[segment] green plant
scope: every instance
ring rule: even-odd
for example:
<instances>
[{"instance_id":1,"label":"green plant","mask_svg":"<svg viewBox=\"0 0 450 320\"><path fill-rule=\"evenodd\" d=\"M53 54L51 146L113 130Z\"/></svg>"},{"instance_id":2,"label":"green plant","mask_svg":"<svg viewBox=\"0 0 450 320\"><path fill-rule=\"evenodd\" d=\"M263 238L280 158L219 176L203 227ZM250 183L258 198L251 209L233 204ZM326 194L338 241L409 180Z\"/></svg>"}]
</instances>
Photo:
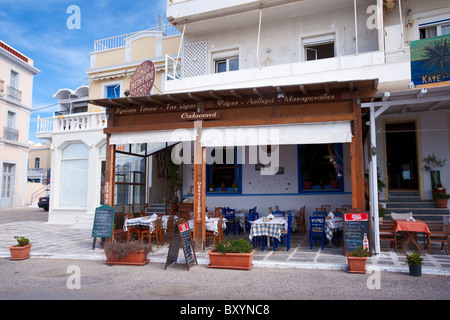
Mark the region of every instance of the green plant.
<instances>
[{"instance_id":1,"label":"green plant","mask_svg":"<svg viewBox=\"0 0 450 320\"><path fill-rule=\"evenodd\" d=\"M420 253L415 253L415 251L410 252L412 253L407 253L406 256L406 264L411 265L422 265L423 263L423 259L421 258Z\"/></svg>"},{"instance_id":2,"label":"green plant","mask_svg":"<svg viewBox=\"0 0 450 320\"><path fill-rule=\"evenodd\" d=\"M379 209L379 217L383 217L387 214L387 210L386 209L382 207L382 208Z\"/></svg>"},{"instance_id":3,"label":"green plant","mask_svg":"<svg viewBox=\"0 0 450 320\"><path fill-rule=\"evenodd\" d=\"M363 249L363 247L359 246L358 245L357 250L351 252L350 255L350 256L357 257L367 257L369 256L368 249Z\"/></svg>"},{"instance_id":4,"label":"green plant","mask_svg":"<svg viewBox=\"0 0 450 320\"><path fill-rule=\"evenodd\" d=\"M230 239L226 239L216 245L215 251L221 253L225 254L226 253L248 253L252 252L253 248L253 246L248 242L243 239L238 240Z\"/></svg>"},{"instance_id":5,"label":"green plant","mask_svg":"<svg viewBox=\"0 0 450 320\"><path fill-rule=\"evenodd\" d=\"M143 250L146 255L151 251L151 246L142 244L138 241L122 242L118 242L114 240L110 243L106 243L104 247L105 254L108 256L113 256L117 258L122 258L130 254L138 252Z\"/></svg>"},{"instance_id":6,"label":"green plant","mask_svg":"<svg viewBox=\"0 0 450 320\"><path fill-rule=\"evenodd\" d=\"M16 247L23 247L28 245L29 243L29 239L24 237L18 236L14 236L14 239L16 239L17 243Z\"/></svg>"},{"instance_id":7,"label":"green plant","mask_svg":"<svg viewBox=\"0 0 450 320\"><path fill-rule=\"evenodd\" d=\"M233 183L232 186L232 188L237 190L239 187L239 183Z\"/></svg>"},{"instance_id":8,"label":"green plant","mask_svg":"<svg viewBox=\"0 0 450 320\"><path fill-rule=\"evenodd\" d=\"M450 199L450 194L438 193L436 193L433 195L434 199Z\"/></svg>"},{"instance_id":9,"label":"green plant","mask_svg":"<svg viewBox=\"0 0 450 320\"><path fill-rule=\"evenodd\" d=\"M440 183L438 180L436 169L443 167L445 165L446 159L437 159L436 155L433 152L431 155L423 159L424 163L424 170L429 171L432 177L435 186L436 186Z\"/></svg>"},{"instance_id":10,"label":"green plant","mask_svg":"<svg viewBox=\"0 0 450 320\"><path fill-rule=\"evenodd\" d=\"M381 175L379 171L379 168L377 168L377 181L378 191L381 192L382 192L383 189L387 187L383 180L381 179ZM365 174L365 177L368 181L369 179L369 174L367 171Z\"/></svg>"}]
</instances>

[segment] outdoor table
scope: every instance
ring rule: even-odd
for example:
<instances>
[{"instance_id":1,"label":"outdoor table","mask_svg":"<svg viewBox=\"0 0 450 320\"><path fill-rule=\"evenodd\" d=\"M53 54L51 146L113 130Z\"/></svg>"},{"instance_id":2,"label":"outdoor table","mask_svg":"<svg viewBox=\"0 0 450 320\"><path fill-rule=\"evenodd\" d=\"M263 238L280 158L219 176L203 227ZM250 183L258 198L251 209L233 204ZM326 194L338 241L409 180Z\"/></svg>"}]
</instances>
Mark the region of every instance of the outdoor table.
<instances>
[{"instance_id":1,"label":"outdoor table","mask_svg":"<svg viewBox=\"0 0 450 320\"><path fill-rule=\"evenodd\" d=\"M275 217L268 221L264 221L265 217L261 217L251 223L251 227L249 237L250 241L255 236L268 236L268 246L269 244L269 237L271 237L281 240L281 232L287 230L287 218L283 217Z\"/></svg>"},{"instance_id":2,"label":"outdoor table","mask_svg":"<svg viewBox=\"0 0 450 320\"><path fill-rule=\"evenodd\" d=\"M333 233L338 229L342 228L343 224L342 221L342 217L335 217L329 219L325 219L325 233L328 240L331 240L333 237Z\"/></svg>"},{"instance_id":3,"label":"outdoor table","mask_svg":"<svg viewBox=\"0 0 450 320\"><path fill-rule=\"evenodd\" d=\"M205 229L208 231L212 231L216 236L218 233L218 223L220 218L205 218ZM193 230L194 226L194 220L192 219L191 218L188 222L190 230ZM223 230L226 229L226 220L227 219L223 218L222 227Z\"/></svg>"},{"instance_id":4,"label":"outdoor table","mask_svg":"<svg viewBox=\"0 0 450 320\"><path fill-rule=\"evenodd\" d=\"M128 231L128 227L135 226L139 226L148 227L150 233L154 231L156 219L157 219L158 215L154 214L150 216L141 217L130 219L126 219L123 227L124 231ZM167 229L168 220L170 216L171 215L163 215L161 221L161 228L165 230ZM178 219L176 218L178 217L174 216L174 220Z\"/></svg>"},{"instance_id":5,"label":"outdoor table","mask_svg":"<svg viewBox=\"0 0 450 320\"><path fill-rule=\"evenodd\" d=\"M246 229L245 227L247 215L248 215L248 210L246 215L245 212L242 211L242 212L235 213L235 218L238 222L240 227L245 231Z\"/></svg>"},{"instance_id":6,"label":"outdoor table","mask_svg":"<svg viewBox=\"0 0 450 320\"><path fill-rule=\"evenodd\" d=\"M423 252L419 246L415 238L417 233L425 233L430 235L430 231L427 225L423 221L419 220L413 220L413 221L402 219L394 219L395 225L395 233L400 232L405 232L406 236L406 242L405 242L401 251L403 252L409 243L412 242L421 253Z\"/></svg>"}]
</instances>

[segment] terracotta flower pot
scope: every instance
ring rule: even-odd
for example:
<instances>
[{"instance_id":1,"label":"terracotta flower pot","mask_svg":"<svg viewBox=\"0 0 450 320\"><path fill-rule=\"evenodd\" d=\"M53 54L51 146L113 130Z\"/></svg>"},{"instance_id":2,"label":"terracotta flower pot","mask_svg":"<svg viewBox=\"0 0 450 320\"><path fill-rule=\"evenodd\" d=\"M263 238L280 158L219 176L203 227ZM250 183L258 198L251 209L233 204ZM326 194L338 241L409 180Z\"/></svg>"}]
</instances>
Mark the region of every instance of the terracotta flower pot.
<instances>
[{"instance_id":1,"label":"terracotta flower pot","mask_svg":"<svg viewBox=\"0 0 450 320\"><path fill-rule=\"evenodd\" d=\"M437 207L440 208L447 208L447 205L448 199L435 199Z\"/></svg>"},{"instance_id":2,"label":"terracotta flower pot","mask_svg":"<svg viewBox=\"0 0 450 320\"><path fill-rule=\"evenodd\" d=\"M253 266L252 262L254 250L250 253L227 253L225 254L216 252L212 250L208 252L210 260L209 268L235 269L242 270L250 270Z\"/></svg>"},{"instance_id":3,"label":"terracotta flower pot","mask_svg":"<svg viewBox=\"0 0 450 320\"><path fill-rule=\"evenodd\" d=\"M347 257L348 263L348 267L347 269L349 273L366 273L366 265L367 257L356 257L348 255Z\"/></svg>"},{"instance_id":4,"label":"terracotta flower pot","mask_svg":"<svg viewBox=\"0 0 450 320\"><path fill-rule=\"evenodd\" d=\"M304 183L303 188L308 190L312 188L312 182L310 181L305 181L304 180L303 185Z\"/></svg>"},{"instance_id":5,"label":"terracotta flower pot","mask_svg":"<svg viewBox=\"0 0 450 320\"><path fill-rule=\"evenodd\" d=\"M10 260L22 260L26 259L30 257L30 250L32 245L30 244L27 245L22 247L17 246L13 246L9 247L11 256Z\"/></svg>"},{"instance_id":6,"label":"terracotta flower pot","mask_svg":"<svg viewBox=\"0 0 450 320\"><path fill-rule=\"evenodd\" d=\"M112 255L108 255L106 256L107 260L106 259L106 264L111 265L137 265L141 266L146 264L150 261L147 259L147 255L143 250L138 252L130 254L124 257L118 258Z\"/></svg>"},{"instance_id":7,"label":"terracotta flower pot","mask_svg":"<svg viewBox=\"0 0 450 320\"><path fill-rule=\"evenodd\" d=\"M330 182L332 190L333 189L338 189L339 187L339 180L331 180Z\"/></svg>"}]
</instances>

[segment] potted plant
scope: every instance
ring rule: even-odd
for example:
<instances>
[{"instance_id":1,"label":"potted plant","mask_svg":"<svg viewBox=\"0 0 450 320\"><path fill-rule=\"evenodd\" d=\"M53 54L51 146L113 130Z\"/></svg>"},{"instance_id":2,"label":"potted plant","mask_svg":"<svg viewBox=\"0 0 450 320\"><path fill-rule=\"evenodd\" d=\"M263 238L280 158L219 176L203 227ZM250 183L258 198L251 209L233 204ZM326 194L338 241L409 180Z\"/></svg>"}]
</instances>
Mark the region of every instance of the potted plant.
<instances>
[{"instance_id":1,"label":"potted plant","mask_svg":"<svg viewBox=\"0 0 450 320\"><path fill-rule=\"evenodd\" d=\"M32 245L29 243L29 239L21 236L14 236L14 239L16 239L17 243L16 245L9 247L11 256L11 260L22 260L26 259L30 257L30 250Z\"/></svg>"},{"instance_id":2,"label":"potted plant","mask_svg":"<svg viewBox=\"0 0 450 320\"><path fill-rule=\"evenodd\" d=\"M212 192L214 191L214 184L212 183L208 183L210 184L207 184L209 191Z\"/></svg>"},{"instance_id":3,"label":"potted plant","mask_svg":"<svg viewBox=\"0 0 450 320\"><path fill-rule=\"evenodd\" d=\"M106 243L104 249L106 257L106 264L111 265L146 265L149 261L147 258L148 253L151 252L151 245L145 245L137 241L123 242L119 242L114 240L110 243Z\"/></svg>"},{"instance_id":4,"label":"potted plant","mask_svg":"<svg viewBox=\"0 0 450 320\"><path fill-rule=\"evenodd\" d=\"M437 193L434 195L436 204L438 208L447 208L448 200L450 197L450 195L449 194Z\"/></svg>"},{"instance_id":5,"label":"potted plant","mask_svg":"<svg viewBox=\"0 0 450 320\"><path fill-rule=\"evenodd\" d=\"M236 182L232 184L232 188L236 191L238 191L239 185L240 184Z\"/></svg>"},{"instance_id":6,"label":"potted plant","mask_svg":"<svg viewBox=\"0 0 450 320\"><path fill-rule=\"evenodd\" d=\"M437 169L443 167L446 161L446 159L438 159L434 153L431 154L431 155L423 159L424 163L424 168L425 170L430 172L431 179L432 185L432 189L436 189L440 184L440 173Z\"/></svg>"},{"instance_id":7,"label":"potted plant","mask_svg":"<svg viewBox=\"0 0 450 320\"><path fill-rule=\"evenodd\" d=\"M363 248L363 247L358 246L357 250L353 251L347 255L348 267L347 269L349 273L366 273L366 264L367 258L369 255L368 250Z\"/></svg>"},{"instance_id":8,"label":"potted plant","mask_svg":"<svg viewBox=\"0 0 450 320\"><path fill-rule=\"evenodd\" d=\"M219 268L232 269L247 270L251 269L253 265L252 262L254 250L252 245L248 242L243 239L238 240L230 239L226 239L216 245L216 248L208 252L210 260L209 268Z\"/></svg>"},{"instance_id":9,"label":"potted plant","mask_svg":"<svg viewBox=\"0 0 450 320\"><path fill-rule=\"evenodd\" d=\"M379 215L379 221L383 221L384 216L387 214L387 210L383 207L380 207L378 211Z\"/></svg>"},{"instance_id":10,"label":"potted plant","mask_svg":"<svg viewBox=\"0 0 450 320\"><path fill-rule=\"evenodd\" d=\"M422 273L422 268L423 260L420 255L420 253L415 253L414 251L406 254L406 262L409 266L409 270L410 274L411 275L415 277L420 277Z\"/></svg>"}]
</instances>

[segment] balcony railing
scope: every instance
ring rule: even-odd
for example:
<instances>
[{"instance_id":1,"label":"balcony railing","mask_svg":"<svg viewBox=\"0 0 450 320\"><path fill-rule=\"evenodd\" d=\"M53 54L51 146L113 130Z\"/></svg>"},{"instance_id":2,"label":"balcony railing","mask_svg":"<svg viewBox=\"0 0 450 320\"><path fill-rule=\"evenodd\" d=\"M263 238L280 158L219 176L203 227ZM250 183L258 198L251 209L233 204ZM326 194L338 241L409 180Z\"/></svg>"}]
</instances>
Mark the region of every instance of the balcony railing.
<instances>
[{"instance_id":1,"label":"balcony railing","mask_svg":"<svg viewBox=\"0 0 450 320\"><path fill-rule=\"evenodd\" d=\"M19 90L13 87L9 86L7 86L8 90L8 97L15 100L20 101L21 101L21 99L22 91Z\"/></svg>"},{"instance_id":2,"label":"balcony railing","mask_svg":"<svg viewBox=\"0 0 450 320\"><path fill-rule=\"evenodd\" d=\"M0 80L0 94L3 95L4 93L4 81L2 80Z\"/></svg>"},{"instance_id":3,"label":"balcony railing","mask_svg":"<svg viewBox=\"0 0 450 320\"><path fill-rule=\"evenodd\" d=\"M139 32L134 32L130 33L112 37L98 40L94 41L94 52L99 52L122 47L125 47L127 39L132 36ZM147 29L144 31L160 31L163 33L163 37L167 37L174 36L179 34L179 31L173 26L169 24Z\"/></svg>"},{"instance_id":4,"label":"balcony railing","mask_svg":"<svg viewBox=\"0 0 450 320\"><path fill-rule=\"evenodd\" d=\"M18 141L19 133L20 132L16 129L15 129L8 127L4 127L4 139L11 141Z\"/></svg>"},{"instance_id":5,"label":"balcony railing","mask_svg":"<svg viewBox=\"0 0 450 320\"><path fill-rule=\"evenodd\" d=\"M38 115L37 124L37 134L49 134L53 133L74 132L79 132L88 130L92 130L101 129L105 128L107 124L105 112L93 112L91 113L80 113L62 116L56 116L49 118L40 118Z\"/></svg>"}]
</instances>

